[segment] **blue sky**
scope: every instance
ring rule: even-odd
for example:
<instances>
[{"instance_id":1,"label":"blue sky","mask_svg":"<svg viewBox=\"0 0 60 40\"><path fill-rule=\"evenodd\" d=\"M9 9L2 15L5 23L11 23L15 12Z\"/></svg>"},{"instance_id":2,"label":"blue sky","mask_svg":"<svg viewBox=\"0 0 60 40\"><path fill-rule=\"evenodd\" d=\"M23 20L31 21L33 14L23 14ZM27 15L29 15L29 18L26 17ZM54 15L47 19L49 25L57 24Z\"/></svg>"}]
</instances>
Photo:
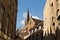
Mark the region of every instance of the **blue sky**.
<instances>
[{"instance_id":1,"label":"blue sky","mask_svg":"<svg viewBox=\"0 0 60 40\"><path fill-rule=\"evenodd\" d=\"M18 7L17 20L16 27L20 28L21 26L22 28L23 24L21 24L21 21L25 19L23 15L25 14L23 13L26 13L28 9L26 8L29 8L29 12L32 16L36 16L40 18L41 19L43 19L43 11L46 0L18 0Z\"/></svg>"}]
</instances>

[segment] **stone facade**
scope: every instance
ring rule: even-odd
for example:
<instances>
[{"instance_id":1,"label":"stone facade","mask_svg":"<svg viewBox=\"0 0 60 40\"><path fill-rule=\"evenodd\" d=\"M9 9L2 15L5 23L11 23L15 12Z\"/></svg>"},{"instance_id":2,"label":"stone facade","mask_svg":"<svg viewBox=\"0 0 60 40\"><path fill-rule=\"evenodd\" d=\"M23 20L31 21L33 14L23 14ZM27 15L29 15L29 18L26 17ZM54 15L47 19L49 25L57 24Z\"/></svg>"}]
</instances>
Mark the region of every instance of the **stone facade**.
<instances>
[{"instance_id":1,"label":"stone facade","mask_svg":"<svg viewBox=\"0 0 60 40\"><path fill-rule=\"evenodd\" d=\"M43 36L45 36L44 39L47 40L60 40L60 35L59 37L60 33L59 35L60 31L60 0L46 0L46 2L44 10L44 27L43 32L44 30ZM58 29L57 30L57 28L58 28Z\"/></svg>"},{"instance_id":2,"label":"stone facade","mask_svg":"<svg viewBox=\"0 0 60 40\"><path fill-rule=\"evenodd\" d=\"M50 27L52 29L52 33L55 34L55 31L57 27L60 29L59 25L60 27L60 0L46 0L46 2L44 10L44 35L46 31L46 34L50 34Z\"/></svg>"},{"instance_id":3,"label":"stone facade","mask_svg":"<svg viewBox=\"0 0 60 40\"><path fill-rule=\"evenodd\" d=\"M0 40L15 40L15 36L16 28L16 23L17 11L17 0L0 0Z\"/></svg>"}]
</instances>

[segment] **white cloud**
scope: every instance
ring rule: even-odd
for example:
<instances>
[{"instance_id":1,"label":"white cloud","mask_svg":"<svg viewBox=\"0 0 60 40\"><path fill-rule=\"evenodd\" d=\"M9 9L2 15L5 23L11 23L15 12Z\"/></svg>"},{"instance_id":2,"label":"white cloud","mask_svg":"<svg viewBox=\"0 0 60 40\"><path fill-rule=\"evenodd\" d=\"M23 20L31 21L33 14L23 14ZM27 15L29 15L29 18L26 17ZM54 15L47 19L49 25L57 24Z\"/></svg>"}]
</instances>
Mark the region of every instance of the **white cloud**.
<instances>
[{"instance_id":1,"label":"white cloud","mask_svg":"<svg viewBox=\"0 0 60 40\"><path fill-rule=\"evenodd\" d=\"M25 20L27 17L27 12L25 12L24 11L23 16L25 19L21 20L20 23L20 24L25 25Z\"/></svg>"},{"instance_id":2,"label":"white cloud","mask_svg":"<svg viewBox=\"0 0 60 40\"><path fill-rule=\"evenodd\" d=\"M24 14L23 12L23 17L26 18L27 18L27 12L25 12Z\"/></svg>"},{"instance_id":3,"label":"white cloud","mask_svg":"<svg viewBox=\"0 0 60 40\"><path fill-rule=\"evenodd\" d=\"M25 24L25 19L24 19L19 23L23 25Z\"/></svg>"}]
</instances>

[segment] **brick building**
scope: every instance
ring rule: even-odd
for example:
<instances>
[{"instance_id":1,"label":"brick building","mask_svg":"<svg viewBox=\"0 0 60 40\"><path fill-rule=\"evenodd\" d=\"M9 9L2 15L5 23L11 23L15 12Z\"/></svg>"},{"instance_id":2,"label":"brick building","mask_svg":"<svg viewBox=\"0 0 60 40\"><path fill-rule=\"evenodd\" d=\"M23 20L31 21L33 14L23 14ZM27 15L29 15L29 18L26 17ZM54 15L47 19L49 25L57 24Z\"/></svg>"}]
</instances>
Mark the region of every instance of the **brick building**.
<instances>
[{"instance_id":1,"label":"brick building","mask_svg":"<svg viewBox=\"0 0 60 40\"><path fill-rule=\"evenodd\" d=\"M17 11L17 0L0 0L0 40L15 40L15 36L16 28L16 23Z\"/></svg>"}]
</instances>

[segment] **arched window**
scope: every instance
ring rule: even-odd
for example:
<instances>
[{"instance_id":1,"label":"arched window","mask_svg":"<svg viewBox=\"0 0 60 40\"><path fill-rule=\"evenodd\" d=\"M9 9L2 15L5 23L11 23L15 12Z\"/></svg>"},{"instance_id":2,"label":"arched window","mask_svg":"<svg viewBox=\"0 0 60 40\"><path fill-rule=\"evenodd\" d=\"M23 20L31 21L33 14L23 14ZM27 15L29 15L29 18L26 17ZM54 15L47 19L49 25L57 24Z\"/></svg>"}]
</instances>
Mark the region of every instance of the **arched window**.
<instances>
[{"instance_id":1,"label":"arched window","mask_svg":"<svg viewBox=\"0 0 60 40\"><path fill-rule=\"evenodd\" d=\"M57 15L58 15L59 9L57 9L56 14Z\"/></svg>"}]
</instances>

